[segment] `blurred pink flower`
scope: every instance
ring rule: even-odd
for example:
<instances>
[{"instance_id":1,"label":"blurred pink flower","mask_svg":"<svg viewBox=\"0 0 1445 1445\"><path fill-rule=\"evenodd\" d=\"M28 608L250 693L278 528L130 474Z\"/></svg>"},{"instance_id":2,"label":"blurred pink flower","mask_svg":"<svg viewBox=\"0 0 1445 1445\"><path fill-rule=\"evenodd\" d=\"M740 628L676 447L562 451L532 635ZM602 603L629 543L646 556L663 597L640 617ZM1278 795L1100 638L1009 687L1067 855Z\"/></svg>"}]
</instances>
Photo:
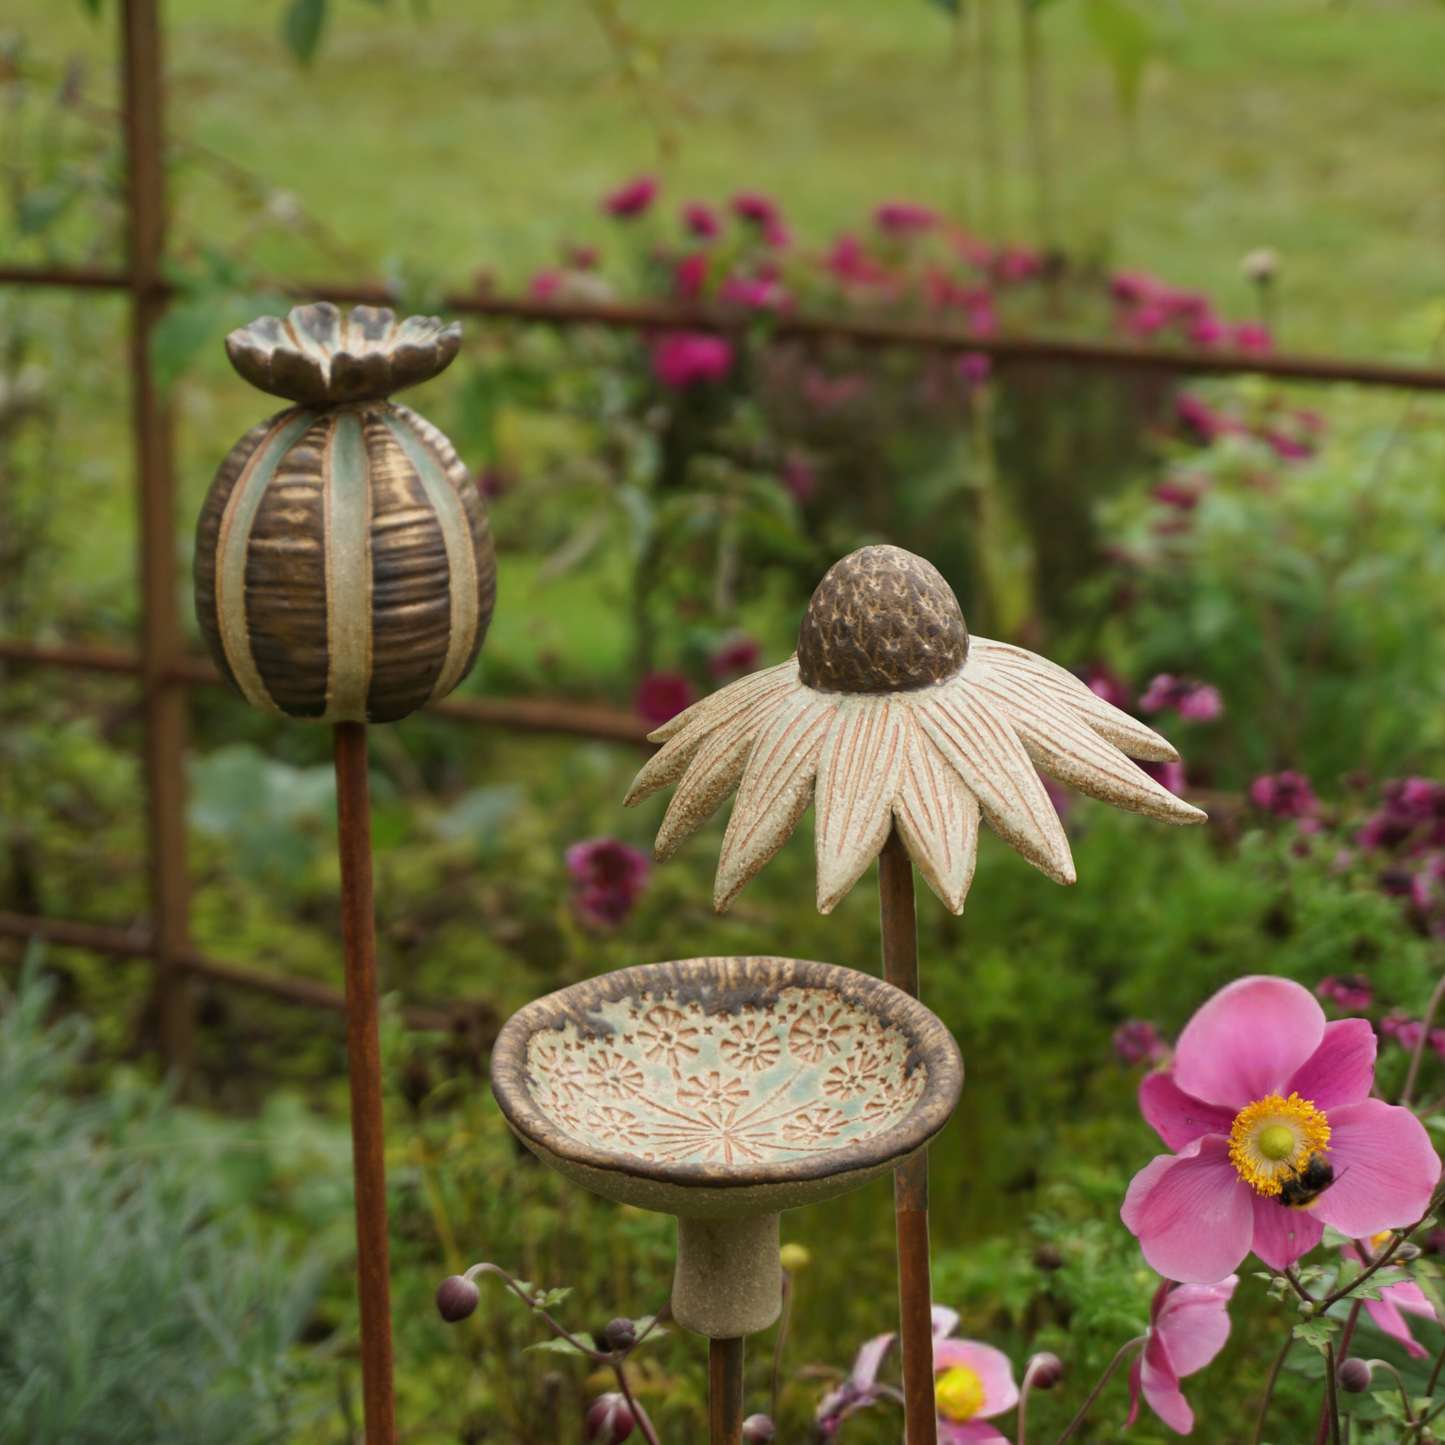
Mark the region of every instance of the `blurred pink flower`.
<instances>
[{"instance_id":1,"label":"blurred pink flower","mask_svg":"<svg viewBox=\"0 0 1445 1445\"><path fill-rule=\"evenodd\" d=\"M828 258L827 267L839 281L852 284L878 284L889 280L892 273L867 251L865 244L854 234L842 234L835 242Z\"/></svg>"},{"instance_id":2,"label":"blurred pink flower","mask_svg":"<svg viewBox=\"0 0 1445 1445\"><path fill-rule=\"evenodd\" d=\"M686 255L677 261L673 269L674 290L681 299L694 300L701 296L707 276L709 265L708 256L700 251Z\"/></svg>"},{"instance_id":3,"label":"blurred pink flower","mask_svg":"<svg viewBox=\"0 0 1445 1445\"><path fill-rule=\"evenodd\" d=\"M1256 323L1246 323L1234 327L1230 339L1234 349L1250 352L1267 352L1273 348L1273 339L1267 327Z\"/></svg>"},{"instance_id":4,"label":"blurred pink flower","mask_svg":"<svg viewBox=\"0 0 1445 1445\"><path fill-rule=\"evenodd\" d=\"M1413 1052L1420 1041L1424 1032L1424 1025L1422 1021L1413 1018L1396 1008L1379 1021L1380 1033L1385 1037L1391 1039L1407 1052Z\"/></svg>"},{"instance_id":5,"label":"blurred pink flower","mask_svg":"<svg viewBox=\"0 0 1445 1445\"><path fill-rule=\"evenodd\" d=\"M1124 319L1124 329L1131 335L1146 339L1155 336L1169 324L1172 318L1167 308L1158 301L1150 301L1129 312Z\"/></svg>"},{"instance_id":6,"label":"blurred pink flower","mask_svg":"<svg viewBox=\"0 0 1445 1445\"><path fill-rule=\"evenodd\" d=\"M1228 325L1212 314L1206 312L1193 320L1189 328L1188 337L1193 344L1202 347L1210 347L1220 345L1229 335Z\"/></svg>"},{"instance_id":7,"label":"blurred pink flower","mask_svg":"<svg viewBox=\"0 0 1445 1445\"><path fill-rule=\"evenodd\" d=\"M747 191L736 194L732 199L731 208L737 219L765 228L781 224L781 213L776 203L769 197L758 192Z\"/></svg>"},{"instance_id":8,"label":"blurred pink flower","mask_svg":"<svg viewBox=\"0 0 1445 1445\"><path fill-rule=\"evenodd\" d=\"M533 274L528 286L528 295L532 300L546 301L555 299L565 282L565 273L556 269L545 269Z\"/></svg>"},{"instance_id":9,"label":"blurred pink flower","mask_svg":"<svg viewBox=\"0 0 1445 1445\"><path fill-rule=\"evenodd\" d=\"M653 346L653 371L662 385L672 390L682 390L701 385L720 383L729 375L733 362L733 349L727 340L709 333L672 333L657 342Z\"/></svg>"},{"instance_id":10,"label":"blurred pink flower","mask_svg":"<svg viewBox=\"0 0 1445 1445\"><path fill-rule=\"evenodd\" d=\"M1368 978L1361 975L1327 976L1315 988L1316 995L1334 1004L1341 1011L1347 1013L1358 1013L1367 1010L1373 1001L1372 986Z\"/></svg>"},{"instance_id":11,"label":"blurred pink flower","mask_svg":"<svg viewBox=\"0 0 1445 1445\"><path fill-rule=\"evenodd\" d=\"M690 706L696 699L696 692L688 677L678 673L652 673L643 678L634 697L634 710L647 722L660 727Z\"/></svg>"},{"instance_id":12,"label":"blurred pink flower","mask_svg":"<svg viewBox=\"0 0 1445 1445\"><path fill-rule=\"evenodd\" d=\"M1183 761L1152 761L1142 760L1136 764L1157 782L1177 796L1184 796L1188 785Z\"/></svg>"},{"instance_id":13,"label":"blurred pink flower","mask_svg":"<svg viewBox=\"0 0 1445 1445\"><path fill-rule=\"evenodd\" d=\"M582 921L592 927L611 928L621 924L639 900L650 874L651 863L647 855L613 838L600 838L572 845L566 851L566 864L574 884L573 903Z\"/></svg>"},{"instance_id":14,"label":"blurred pink flower","mask_svg":"<svg viewBox=\"0 0 1445 1445\"><path fill-rule=\"evenodd\" d=\"M1396 848L1408 842L1410 854L1445 846L1445 784L1427 778L1412 777L1387 781L1382 788L1381 806L1367 819L1357 835L1357 841L1364 849Z\"/></svg>"},{"instance_id":15,"label":"blurred pink flower","mask_svg":"<svg viewBox=\"0 0 1445 1445\"><path fill-rule=\"evenodd\" d=\"M1175 399L1175 412L1181 427L1204 444L1208 444L1230 430L1227 420L1197 396L1187 392L1181 392Z\"/></svg>"},{"instance_id":16,"label":"blurred pink flower","mask_svg":"<svg viewBox=\"0 0 1445 1445\"><path fill-rule=\"evenodd\" d=\"M1364 1297L1364 1307L1371 1320L1382 1332L1399 1342L1410 1357L1418 1359L1427 1358L1430 1352L1415 1340L1401 1311L1434 1321L1435 1311L1419 1285L1411 1281L1381 1287L1379 1301ZM1373 1262L1377 1252L1388 1246L1393 1236L1388 1231L1367 1241L1369 1248L1365 1253L1353 1245L1341 1246L1341 1253L1344 1258L1365 1265Z\"/></svg>"},{"instance_id":17,"label":"blurred pink flower","mask_svg":"<svg viewBox=\"0 0 1445 1445\"><path fill-rule=\"evenodd\" d=\"M755 670L762 648L756 640L742 633L732 633L723 642L708 658L708 669L713 678L720 682L730 681Z\"/></svg>"},{"instance_id":18,"label":"blurred pink flower","mask_svg":"<svg viewBox=\"0 0 1445 1445\"><path fill-rule=\"evenodd\" d=\"M992 372L993 365L991 357L984 353L976 352L962 353L956 360L955 369L960 379L970 387L978 387L988 380Z\"/></svg>"},{"instance_id":19,"label":"blurred pink flower","mask_svg":"<svg viewBox=\"0 0 1445 1445\"><path fill-rule=\"evenodd\" d=\"M994 258L994 269L999 279L1007 283L1015 283L1025 281L1042 274L1044 267L1043 258L1039 253L1020 246L1011 245Z\"/></svg>"},{"instance_id":20,"label":"blurred pink flower","mask_svg":"<svg viewBox=\"0 0 1445 1445\"><path fill-rule=\"evenodd\" d=\"M1137 1418L1141 1391L1145 1401L1166 1425L1182 1435L1192 1432L1194 1413L1179 1388L1180 1379L1206 1367L1220 1353L1231 1331L1227 1307L1238 1281L1233 1274L1215 1284L1196 1283L1174 1286L1168 1279L1162 1281L1151 1302L1149 1326L1144 1347L1132 1362L1130 1373L1131 1409L1124 1428L1132 1426Z\"/></svg>"},{"instance_id":21,"label":"blurred pink flower","mask_svg":"<svg viewBox=\"0 0 1445 1445\"><path fill-rule=\"evenodd\" d=\"M1283 432L1275 430L1264 433L1264 439L1282 460L1303 460L1313 456L1315 448L1310 443L1291 436Z\"/></svg>"},{"instance_id":22,"label":"blurred pink flower","mask_svg":"<svg viewBox=\"0 0 1445 1445\"><path fill-rule=\"evenodd\" d=\"M784 459L780 473L781 480L791 496L801 504L808 502L816 493L819 480L817 470L809 459L798 451L789 451Z\"/></svg>"},{"instance_id":23,"label":"blurred pink flower","mask_svg":"<svg viewBox=\"0 0 1445 1445\"><path fill-rule=\"evenodd\" d=\"M600 249L595 245L583 243L568 243L563 250L564 258L568 266L577 270L590 270L595 268L600 260Z\"/></svg>"},{"instance_id":24,"label":"blurred pink flower","mask_svg":"<svg viewBox=\"0 0 1445 1445\"><path fill-rule=\"evenodd\" d=\"M1164 283L1149 273L1134 271L1124 271L1116 274L1110 281L1110 293L1116 301L1133 304L1153 300L1166 289Z\"/></svg>"},{"instance_id":25,"label":"blurred pink flower","mask_svg":"<svg viewBox=\"0 0 1445 1445\"><path fill-rule=\"evenodd\" d=\"M1153 1023L1141 1020L1128 1020L1115 1029L1111 1045L1115 1054L1122 1062L1132 1065L1140 1063L1158 1064L1167 1059L1170 1052L1167 1042L1158 1032Z\"/></svg>"},{"instance_id":26,"label":"blurred pink flower","mask_svg":"<svg viewBox=\"0 0 1445 1445\"><path fill-rule=\"evenodd\" d=\"M713 209L701 202L690 202L683 207L681 215L683 225L690 234L702 240L712 240L721 234L721 220Z\"/></svg>"},{"instance_id":27,"label":"blurred pink flower","mask_svg":"<svg viewBox=\"0 0 1445 1445\"><path fill-rule=\"evenodd\" d=\"M1123 711L1128 711L1133 703L1133 696L1126 682L1104 663L1093 663L1082 669L1081 678L1094 694Z\"/></svg>"},{"instance_id":28,"label":"blurred pink flower","mask_svg":"<svg viewBox=\"0 0 1445 1445\"><path fill-rule=\"evenodd\" d=\"M750 278L730 275L724 281L719 291L719 299L726 303L754 310L782 310L790 304L791 299L787 291L776 281L762 278Z\"/></svg>"},{"instance_id":29,"label":"blurred pink flower","mask_svg":"<svg viewBox=\"0 0 1445 1445\"><path fill-rule=\"evenodd\" d=\"M1184 512L1195 510L1201 497L1201 487L1176 479L1162 481L1151 491L1154 499L1164 505L1170 506Z\"/></svg>"},{"instance_id":30,"label":"blurred pink flower","mask_svg":"<svg viewBox=\"0 0 1445 1445\"><path fill-rule=\"evenodd\" d=\"M1277 774L1260 776L1251 783L1249 795L1254 805L1278 818L1302 818L1314 814L1319 806L1308 777L1301 773L1288 770Z\"/></svg>"},{"instance_id":31,"label":"blurred pink flower","mask_svg":"<svg viewBox=\"0 0 1445 1445\"><path fill-rule=\"evenodd\" d=\"M1302 986L1286 979L1253 975L1225 986L1198 1010L1178 1038L1171 1068L1146 1076L1138 1091L1142 1114L1174 1153L1158 1156L1133 1178L1121 1213L1125 1225L1139 1238L1147 1263L1164 1277L1188 1283L1211 1283L1233 1272L1251 1250L1271 1269L1282 1270L1320 1243L1326 1223L1351 1239L1412 1223L1424 1213L1442 1167L1424 1127L1409 1110L1371 1097L1377 1040L1368 1022L1357 1018L1328 1023L1319 1002ZM1334 1179L1304 1208L1284 1204L1283 1186L1317 1153L1327 1153Z\"/></svg>"},{"instance_id":32,"label":"blurred pink flower","mask_svg":"<svg viewBox=\"0 0 1445 1445\"><path fill-rule=\"evenodd\" d=\"M985 293L981 293L970 300L966 312L966 328L975 337L986 338L996 335L999 330L999 321L992 297Z\"/></svg>"},{"instance_id":33,"label":"blurred pink flower","mask_svg":"<svg viewBox=\"0 0 1445 1445\"><path fill-rule=\"evenodd\" d=\"M874 223L883 231L896 235L928 231L937 225L938 217L934 211L916 203L893 201L880 204L873 212Z\"/></svg>"},{"instance_id":34,"label":"blurred pink flower","mask_svg":"<svg viewBox=\"0 0 1445 1445\"><path fill-rule=\"evenodd\" d=\"M1212 721L1221 716L1224 710L1221 695L1215 687L1197 680L1166 674L1160 674L1153 678L1139 701L1139 709L1146 713L1154 713L1172 707L1184 719L1194 721Z\"/></svg>"},{"instance_id":35,"label":"blurred pink flower","mask_svg":"<svg viewBox=\"0 0 1445 1445\"><path fill-rule=\"evenodd\" d=\"M650 208L659 190L659 182L655 176L644 175L636 178L604 197L601 203L602 208L607 214L620 219L631 219L642 215Z\"/></svg>"}]
</instances>

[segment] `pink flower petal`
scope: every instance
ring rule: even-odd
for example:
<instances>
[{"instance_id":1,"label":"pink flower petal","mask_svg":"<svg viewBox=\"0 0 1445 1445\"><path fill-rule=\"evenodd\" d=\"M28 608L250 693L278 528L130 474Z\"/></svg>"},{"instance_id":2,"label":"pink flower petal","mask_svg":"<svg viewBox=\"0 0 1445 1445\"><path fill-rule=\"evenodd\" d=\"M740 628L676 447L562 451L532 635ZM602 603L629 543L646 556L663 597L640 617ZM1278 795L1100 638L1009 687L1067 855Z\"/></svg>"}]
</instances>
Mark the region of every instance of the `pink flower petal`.
<instances>
[{"instance_id":1,"label":"pink flower petal","mask_svg":"<svg viewBox=\"0 0 1445 1445\"><path fill-rule=\"evenodd\" d=\"M1153 1073L1144 1078L1139 1087L1139 1105L1145 1119L1159 1134L1169 1148L1178 1151L1198 1137L1208 1134L1230 1134L1235 1111L1204 1103L1180 1090L1170 1073Z\"/></svg>"},{"instance_id":2,"label":"pink flower petal","mask_svg":"<svg viewBox=\"0 0 1445 1445\"><path fill-rule=\"evenodd\" d=\"M871 1338L860 1347L856 1355L850 1377L850 1384L861 1391L872 1387L882 1362L894 1340L892 1332Z\"/></svg>"},{"instance_id":3,"label":"pink flower petal","mask_svg":"<svg viewBox=\"0 0 1445 1445\"><path fill-rule=\"evenodd\" d=\"M1423 1124L1407 1109L1370 1098L1329 1112L1331 1132L1329 1155L1335 1177L1333 1185L1322 1194L1314 1211L1323 1221L1351 1238L1364 1238L1387 1229L1410 1225L1424 1215L1442 1168Z\"/></svg>"},{"instance_id":4,"label":"pink flower petal","mask_svg":"<svg viewBox=\"0 0 1445 1445\"><path fill-rule=\"evenodd\" d=\"M964 1422L951 1421L940 1419L938 1423L938 1439L941 1445L989 1445L993 1442L1002 1442L1006 1445L1010 1445L1006 1437L985 1420L977 1417Z\"/></svg>"},{"instance_id":5,"label":"pink flower petal","mask_svg":"<svg viewBox=\"0 0 1445 1445\"><path fill-rule=\"evenodd\" d=\"M1170 1362L1176 1375L1181 1378L1194 1374L1212 1361L1227 1341L1231 1327L1226 1307L1238 1282L1236 1275L1216 1283L1181 1285L1169 1293L1154 1325L1155 1331L1166 1345Z\"/></svg>"},{"instance_id":6,"label":"pink flower petal","mask_svg":"<svg viewBox=\"0 0 1445 1445\"><path fill-rule=\"evenodd\" d=\"M1131 1182L1121 1214L1126 1225L1138 1236L1146 1260L1156 1272L1168 1279L1197 1283L1213 1283L1232 1273L1250 1250L1254 1227L1250 1188L1242 1182L1229 1158L1227 1139L1211 1134L1191 1143L1178 1156L1155 1159Z\"/></svg>"},{"instance_id":7,"label":"pink flower petal","mask_svg":"<svg viewBox=\"0 0 1445 1445\"><path fill-rule=\"evenodd\" d=\"M968 1368L977 1376L984 1390L984 1401L977 1414L982 1417L997 1415L1018 1403L1019 1393L1008 1356L992 1346L969 1340L946 1339L935 1340L933 1360L935 1372L957 1367Z\"/></svg>"},{"instance_id":8,"label":"pink flower petal","mask_svg":"<svg viewBox=\"0 0 1445 1445\"><path fill-rule=\"evenodd\" d=\"M1381 1331L1400 1342L1412 1358L1424 1358L1430 1353L1415 1340L1401 1313L1398 1302L1391 1298L1394 1287L1383 1289L1381 1301L1368 1299L1364 1301L1365 1309L1370 1318Z\"/></svg>"},{"instance_id":9,"label":"pink flower petal","mask_svg":"<svg viewBox=\"0 0 1445 1445\"><path fill-rule=\"evenodd\" d=\"M959 1312L949 1307L935 1304L931 1308L932 1331L935 1339L952 1334L959 1322L960 1316Z\"/></svg>"},{"instance_id":10,"label":"pink flower petal","mask_svg":"<svg viewBox=\"0 0 1445 1445\"><path fill-rule=\"evenodd\" d=\"M1318 1245L1323 1235L1323 1224L1314 1210L1297 1210L1281 1204L1276 1197L1254 1194L1252 1190L1254 1225L1252 1248L1256 1256L1273 1270L1283 1270Z\"/></svg>"},{"instance_id":11,"label":"pink flower petal","mask_svg":"<svg viewBox=\"0 0 1445 1445\"><path fill-rule=\"evenodd\" d=\"M1326 1024L1322 1042L1311 1057L1295 1072L1281 1090L1282 1094L1296 1093L1327 1113L1334 1108L1356 1103L1368 1097L1373 1084L1377 1042L1373 1027L1365 1019L1349 1019Z\"/></svg>"},{"instance_id":12,"label":"pink flower petal","mask_svg":"<svg viewBox=\"0 0 1445 1445\"><path fill-rule=\"evenodd\" d=\"M1190 1434L1194 1421L1193 1412L1179 1389L1178 1377L1173 1367L1166 1347L1156 1334L1152 1334L1144 1347L1140 1371L1140 1382L1145 1400L1164 1423L1180 1434Z\"/></svg>"},{"instance_id":13,"label":"pink flower petal","mask_svg":"<svg viewBox=\"0 0 1445 1445\"><path fill-rule=\"evenodd\" d=\"M1186 1093L1207 1102L1237 1110L1276 1091L1310 1058L1324 1037L1325 1017L1319 1002L1301 985L1278 977L1250 976L1229 984L1199 1008L1181 1033L1176 1048L1174 1074L1176 1083Z\"/></svg>"}]
</instances>

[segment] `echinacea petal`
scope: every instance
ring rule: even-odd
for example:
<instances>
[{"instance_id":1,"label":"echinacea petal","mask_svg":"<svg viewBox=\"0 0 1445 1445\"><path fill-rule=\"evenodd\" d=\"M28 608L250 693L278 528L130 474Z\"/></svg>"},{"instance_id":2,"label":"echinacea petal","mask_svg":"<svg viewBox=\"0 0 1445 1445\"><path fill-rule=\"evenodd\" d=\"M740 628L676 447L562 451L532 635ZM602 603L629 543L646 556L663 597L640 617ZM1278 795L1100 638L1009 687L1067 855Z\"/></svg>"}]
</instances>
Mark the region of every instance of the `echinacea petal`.
<instances>
[{"instance_id":1,"label":"echinacea petal","mask_svg":"<svg viewBox=\"0 0 1445 1445\"><path fill-rule=\"evenodd\" d=\"M983 1388L984 1400L977 1413L979 1417L993 1416L1013 1407L1018 1402L1019 1392L1008 1356L996 1348L977 1341L934 1338L933 1361L935 1373L960 1366L973 1371Z\"/></svg>"},{"instance_id":2,"label":"echinacea petal","mask_svg":"<svg viewBox=\"0 0 1445 1445\"><path fill-rule=\"evenodd\" d=\"M911 716L907 716L904 757L892 813L905 847L929 886L953 913L962 914L975 869L980 813L978 802Z\"/></svg>"},{"instance_id":3,"label":"echinacea petal","mask_svg":"<svg viewBox=\"0 0 1445 1445\"><path fill-rule=\"evenodd\" d=\"M815 787L815 843L817 866L817 908L826 916L855 884L884 845L892 825L891 807L903 761L907 704L884 697L857 696L841 698L820 754Z\"/></svg>"},{"instance_id":4,"label":"echinacea petal","mask_svg":"<svg viewBox=\"0 0 1445 1445\"><path fill-rule=\"evenodd\" d=\"M734 719L753 707L780 695L790 687L798 686L796 660L752 674L702 699L649 735L649 740L665 744L639 771L624 800L624 806L631 807L683 775L702 744L714 729Z\"/></svg>"},{"instance_id":5,"label":"echinacea petal","mask_svg":"<svg viewBox=\"0 0 1445 1445\"><path fill-rule=\"evenodd\" d=\"M1068 843L1057 813L1038 776L1007 720L978 692L955 681L932 689L914 705L919 725L975 797L986 820L1001 839L1049 877L1068 885L1077 881Z\"/></svg>"},{"instance_id":6,"label":"echinacea petal","mask_svg":"<svg viewBox=\"0 0 1445 1445\"><path fill-rule=\"evenodd\" d=\"M813 797L818 757L837 708L837 698L802 688L790 694L754 746L724 838L715 883L714 906L721 913L781 847L792 832Z\"/></svg>"},{"instance_id":7,"label":"echinacea petal","mask_svg":"<svg viewBox=\"0 0 1445 1445\"><path fill-rule=\"evenodd\" d=\"M1207 815L1153 780L1122 753L1062 707L1040 704L1027 710L1009 710L1008 717L1031 760L1056 780L1120 809L1143 814L1164 822L1181 825L1207 822Z\"/></svg>"},{"instance_id":8,"label":"echinacea petal","mask_svg":"<svg viewBox=\"0 0 1445 1445\"><path fill-rule=\"evenodd\" d=\"M1215 1358L1228 1340L1230 1324L1227 1308L1238 1282L1237 1276L1231 1276L1216 1283L1179 1285L1168 1294L1155 1323L1155 1329L1166 1345L1170 1364L1175 1375L1182 1379L1204 1368Z\"/></svg>"},{"instance_id":9,"label":"echinacea petal","mask_svg":"<svg viewBox=\"0 0 1445 1445\"><path fill-rule=\"evenodd\" d=\"M1280 1271L1291 1265L1318 1245L1323 1236L1324 1225L1313 1210L1292 1208L1281 1203L1277 1197L1252 1193L1254 1228L1251 1248L1256 1256L1272 1270Z\"/></svg>"},{"instance_id":10,"label":"echinacea petal","mask_svg":"<svg viewBox=\"0 0 1445 1445\"><path fill-rule=\"evenodd\" d=\"M965 667L965 676L976 657L986 670L990 686L1007 693L1035 699L1042 696L1071 708L1096 733L1130 757L1154 761L1178 761L1179 753L1166 738L1092 692L1078 677L1043 657L1020 648L972 636L969 663Z\"/></svg>"},{"instance_id":11,"label":"echinacea petal","mask_svg":"<svg viewBox=\"0 0 1445 1445\"><path fill-rule=\"evenodd\" d=\"M659 863L667 859L710 818L725 799L739 786L754 742L793 693L782 691L773 693L731 715L704 738L677 789L655 839L654 857Z\"/></svg>"},{"instance_id":12,"label":"echinacea petal","mask_svg":"<svg viewBox=\"0 0 1445 1445\"><path fill-rule=\"evenodd\" d=\"M1249 1251L1254 1232L1253 1193L1239 1177L1229 1157L1227 1137L1211 1134L1193 1142L1176 1156L1159 1156L1136 1175L1129 1187L1121 1213L1124 1223L1139 1239L1146 1262L1162 1277L1189 1283L1211 1283L1231 1275Z\"/></svg>"},{"instance_id":13,"label":"echinacea petal","mask_svg":"<svg viewBox=\"0 0 1445 1445\"><path fill-rule=\"evenodd\" d=\"M1204 1103L1181 1090L1170 1073L1158 1072L1146 1076L1141 1083L1138 1096L1141 1113L1170 1149L1180 1151L1195 1139L1207 1134L1230 1134L1235 1111Z\"/></svg>"},{"instance_id":14,"label":"echinacea petal","mask_svg":"<svg viewBox=\"0 0 1445 1445\"><path fill-rule=\"evenodd\" d=\"M1225 986L1197 1010L1180 1035L1175 1051L1174 1078L1179 1087L1196 1098L1236 1110L1278 1091L1313 1054L1324 1037L1325 1017L1317 999L1300 985L1284 978L1250 975Z\"/></svg>"},{"instance_id":15,"label":"echinacea petal","mask_svg":"<svg viewBox=\"0 0 1445 1445\"><path fill-rule=\"evenodd\" d=\"M1313 1212L1323 1221L1354 1240L1414 1223L1424 1215L1440 1176L1441 1165L1424 1126L1408 1109L1372 1098L1330 1111L1329 1159L1334 1171L1334 1182L1320 1197Z\"/></svg>"},{"instance_id":16,"label":"echinacea petal","mask_svg":"<svg viewBox=\"0 0 1445 1445\"><path fill-rule=\"evenodd\" d=\"M1377 1040L1373 1027L1365 1019L1347 1019L1326 1024L1321 1044L1290 1078L1281 1091L1286 1095L1296 1093L1327 1113L1333 1109L1358 1102L1368 1097L1374 1081Z\"/></svg>"}]
</instances>

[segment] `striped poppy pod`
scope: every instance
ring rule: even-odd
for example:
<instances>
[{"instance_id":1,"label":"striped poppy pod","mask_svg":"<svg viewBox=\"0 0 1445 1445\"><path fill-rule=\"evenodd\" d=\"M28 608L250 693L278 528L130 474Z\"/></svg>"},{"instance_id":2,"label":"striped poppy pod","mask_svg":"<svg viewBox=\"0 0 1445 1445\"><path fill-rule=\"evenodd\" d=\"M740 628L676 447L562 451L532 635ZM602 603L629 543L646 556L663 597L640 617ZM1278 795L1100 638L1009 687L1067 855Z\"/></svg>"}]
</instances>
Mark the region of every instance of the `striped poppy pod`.
<instances>
[{"instance_id":1,"label":"striped poppy pod","mask_svg":"<svg viewBox=\"0 0 1445 1445\"><path fill-rule=\"evenodd\" d=\"M392 391L435 376L453 359L460 345L460 325L416 316L398 324L391 310L357 307L345 320L329 302L293 309L284 320L266 316L227 337L228 354L239 373L259 388L299 403L251 429L222 461L205 501L197 529L194 578L199 625L219 670L254 707L271 714L325 723L394 721L447 695L472 668L484 638L495 600L495 558L485 510L469 472L443 433L415 411L388 399Z\"/></svg>"}]
</instances>

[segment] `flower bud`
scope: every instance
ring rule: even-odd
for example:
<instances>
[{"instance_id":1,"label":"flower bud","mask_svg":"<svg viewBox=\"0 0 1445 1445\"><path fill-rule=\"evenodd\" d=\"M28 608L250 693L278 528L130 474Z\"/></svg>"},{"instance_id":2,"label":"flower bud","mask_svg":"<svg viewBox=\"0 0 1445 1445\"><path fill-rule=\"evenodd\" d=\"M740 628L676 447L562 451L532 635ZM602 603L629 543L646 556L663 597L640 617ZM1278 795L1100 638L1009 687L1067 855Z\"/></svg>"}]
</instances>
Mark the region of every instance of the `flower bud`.
<instances>
[{"instance_id":1,"label":"flower bud","mask_svg":"<svg viewBox=\"0 0 1445 1445\"><path fill-rule=\"evenodd\" d=\"M615 1351L627 1350L636 1342L636 1330L633 1321L624 1317L617 1317L608 1323L603 1332L604 1339L608 1349Z\"/></svg>"},{"instance_id":2,"label":"flower bud","mask_svg":"<svg viewBox=\"0 0 1445 1445\"><path fill-rule=\"evenodd\" d=\"M1351 1357L1342 1362L1337 1373L1338 1382L1341 1388L1347 1392L1354 1394L1362 1393L1369 1388L1372 1381L1372 1369L1369 1363L1357 1357Z\"/></svg>"},{"instance_id":3,"label":"flower bud","mask_svg":"<svg viewBox=\"0 0 1445 1445\"><path fill-rule=\"evenodd\" d=\"M790 1273L794 1273L808 1266L812 1260L811 1252L803 1245L791 1242L782 1246L780 1250L780 1263L782 1268Z\"/></svg>"},{"instance_id":4,"label":"flower bud","mask_svg":"<svg viewBox=\"0 0 1445 1445\"><path fill-rule=\"evenodd\" d=\"M590 1445L620 1445L632 1434L635 1422L632 1412L624 1396L615 1392L602 1395L592 1404L585 1418L585 1436Z\"/></svg>"},{"instance_id":5,"label":"flower bud","mask_svg":"<svg viewBox=\"0 0 1445 1445\"><path fill-rule=\"evenodd\" d=\"M438 1286L435 1297L437 1307L444 1321L455 1324L470 1316L476 1310L479 1300L479 1290L474 1282L462 1276L449 1276Z\"/></svg>"},{"instance_id":6,"label":"flower bud","mask_svg":"<svg viewBox=\"0 0 1445 1445\"><path fill-rule=\"evenodd\" d=\"M776 1429L774 1423L768 1416L759 1413L745 1418L742 1427L742 1437L743 1445L772 1445L776 1436Z\"/></svg>"},{"instance_id":7,"label":"flower bud","mask_svg":"<svg viewBox=\"0 0 1445 1445\"><path fill-rule=\"evenodd\" d=\"M1063 1374L1063 1366L1059 1357L1051 1352L1042 1352L1031 1356L1027 1362L1025 1376L1032 1388L1045 1391L1051 1390L1061 1381Z\"/></svg>"}]
</instances>

